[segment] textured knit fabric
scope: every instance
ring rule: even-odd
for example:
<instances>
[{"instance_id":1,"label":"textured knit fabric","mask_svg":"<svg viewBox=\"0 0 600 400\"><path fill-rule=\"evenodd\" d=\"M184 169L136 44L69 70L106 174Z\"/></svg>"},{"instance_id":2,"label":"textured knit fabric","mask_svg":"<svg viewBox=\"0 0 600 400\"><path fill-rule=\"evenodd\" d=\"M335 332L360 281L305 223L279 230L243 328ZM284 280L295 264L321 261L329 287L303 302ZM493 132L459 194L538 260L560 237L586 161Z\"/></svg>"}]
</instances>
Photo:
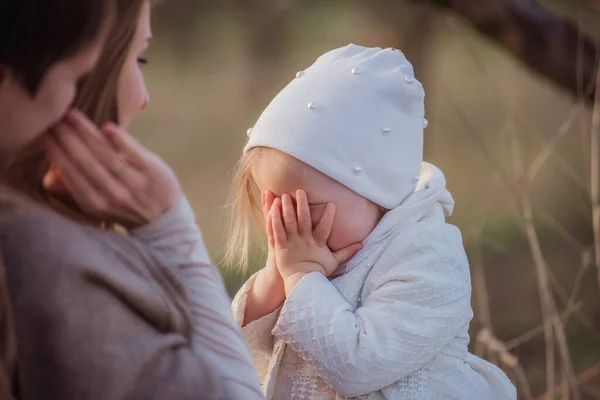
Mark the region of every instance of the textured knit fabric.
<instances>
[{"instance_id":1,"label":"textured knit fabric","mask_svg":"<svg viewBox=\"0 0 600 400\"><path fill-rule=\"evenodd\" d=\"M441 172L431 164L425 164L415 193L401 206L388 212L364 243L364 248L329 279L318 273L308 274L296 285L280 309L243 327L243 332L251 348L267 399L316 400L354 398L374 400L394 399L516 400L516 390L503 372L495 366L468 353L468 329L472 314L470 303L471 290L469 268L459 230L445 222L445 215L451 215L453 204L452 198L445 188L445 180ZM247 294L253 283L251 278L240 290L233 303L236 320L241 324L243 320Z\"/></svg>"},{"instance_id":2,"label":"textured knit fabric","mask_svg":"<svg viewBox=\"0 0 600 400\"><path fill-rule=\"evenodd\" d=\"M267 147L277 149L300 160L384 208L393 209L400 205L414 190L421 166L423 154L424 96L423 86L414 78L413 68L402 52L392 49L369 48L353 45L349 45L321 55L312 66L301 72L272 100L249 133L246 151L256 147Z\"/></svg>"},{"instance_id":3,"label":"textured knit fabric","mask_svg":"<svg viewBox=\"0 0 600 400\"><path fill-rule=\"evenodd\" d=\"M220 274L212 265L200 231L195 222L195 215L186 198L182 196L175 206L152 223L131 232L134 237L153 248L172 264L177 265L182 275L189 299L193 327L192 342L192 349L202 355L219 375L223 399L234 399L255 400L262 399L259 383L248 348L232 316L230 306L231 300L226 291Z\"/></svg>"}]
</instances>

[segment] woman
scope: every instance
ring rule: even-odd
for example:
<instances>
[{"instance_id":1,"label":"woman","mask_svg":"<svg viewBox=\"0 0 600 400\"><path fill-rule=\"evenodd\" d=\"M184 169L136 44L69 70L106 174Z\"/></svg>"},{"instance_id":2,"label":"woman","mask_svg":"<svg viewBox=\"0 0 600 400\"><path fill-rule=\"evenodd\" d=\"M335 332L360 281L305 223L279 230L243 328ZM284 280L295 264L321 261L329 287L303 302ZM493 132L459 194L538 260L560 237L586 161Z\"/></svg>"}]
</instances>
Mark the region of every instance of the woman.
<instances>
[{"instance_id":1,"label":"woman","mask_svg":"<svg viewBox=\"0 0 600 400\"><path fill-rule=\"evenodd\" d=\"M20 367L24 398L37 398L36 394L53 393L55 398L145 398L196 398L259 399L261 394L250 356L229 311L229 301L218 272L211 266L192 212L171 170L157 157L141 147L111 121L124 127L149 103L140 68L146 61L143 54L150 40L150 3L144 0L118 0L117 21L97 66L81 85L75 105L92 119L74 110L44 138L14 160L6 175L13 187L53 209L30 202L1 215L1 231L12 233L0 236L15 308L28 311L21 317L15 317L21 355L38 361L32 368ZM42 330L54 347L41 348L32 338ZM27 270L39 263L49 266L32 278ZM109 228L117 224L126 227L128 235L120 234ZM51 367L60 379L52 380L44 374ZM26 252L22 251L24 242L31 243ZM103 125L102 132L94 127Z\"/></svg>"}]
</instances>

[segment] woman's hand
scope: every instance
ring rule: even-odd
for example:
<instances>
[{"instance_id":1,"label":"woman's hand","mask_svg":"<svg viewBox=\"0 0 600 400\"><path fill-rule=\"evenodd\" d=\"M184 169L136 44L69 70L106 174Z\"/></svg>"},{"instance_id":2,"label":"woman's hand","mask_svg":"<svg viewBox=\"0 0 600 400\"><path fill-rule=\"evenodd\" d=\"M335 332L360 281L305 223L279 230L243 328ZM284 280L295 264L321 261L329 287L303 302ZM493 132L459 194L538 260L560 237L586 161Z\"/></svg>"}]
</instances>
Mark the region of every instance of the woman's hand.
<instances>
[{"instance_id":1,"label":"woman's hand","mask_svg":"<svg viewBox=\"0 0 600 400\"><path fill-rule=\"evenodd\" d=\"M352 244L335 252L331 251L326 244L331 232L335 215L335 204L328 204L318 225L313 230L308 200L306 194L303 190L298 190L296 194L296 210L289 194L284 194L281 199L282 205L281 210L277 207L273 206L270 213L271 217L275 256L277 267L284 281L286 295L288 295L299 280L307 274L314 272L318 272L328 277L336 270L338 266L346 262L356 254L363 246L359 243Z\"/></svg>"},{"instance_id":2,"label":"woman's hand","mask_svg":"<svg viewBox=\"0 0 600 400\"><path fill-rule=\"evenodd\" d=\"M62 122L55 127L44 139L45 148L53 168L43 181L45 186L51 193L70 196L81 210L102 221L118 223L128 228L138 227L152 221L172 207L181 195L181 191L178 180L168 165L156 155L146 149L125 132L113 124L107 124L101 131L79 111L71 110Z\"/></svg>"}]
</instances>

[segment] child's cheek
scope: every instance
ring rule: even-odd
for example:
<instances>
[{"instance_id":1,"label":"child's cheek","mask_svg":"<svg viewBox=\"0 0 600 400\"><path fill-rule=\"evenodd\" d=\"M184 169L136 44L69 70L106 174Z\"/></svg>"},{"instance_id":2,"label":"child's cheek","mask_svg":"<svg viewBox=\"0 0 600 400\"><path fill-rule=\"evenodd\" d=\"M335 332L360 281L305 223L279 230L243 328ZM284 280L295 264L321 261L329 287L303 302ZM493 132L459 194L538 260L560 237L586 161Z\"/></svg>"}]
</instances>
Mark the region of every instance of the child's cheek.
<instances>
[{"instance_id":1,"label":"child's cheek","mask_svg":"<svg viewBox=\"0 0 600 400\"><path fill-rule=\"evenodd\" d=\"M332 232L328 240L327 244L331 250L335 252L356 242L356 238L355 238L351 229L339 219L337 217L333 224Z\"/></svg>"},{"instance_id":2,"label":"child's cheek","mask_svg":"<svg viewBox=\"0 0 600 400\"><path fill-rule=\"evenodd\" d=\"M336 216L330 237L327 243L329 247L332 251L336 251L353 244L358 243L362 243L369 235L374 228L374 226L372 226L367 223L365 218L354 218L350 217L346 218L337 218ZM365 215L363 213L356 215Z\"/></svg>"}]
</instances>

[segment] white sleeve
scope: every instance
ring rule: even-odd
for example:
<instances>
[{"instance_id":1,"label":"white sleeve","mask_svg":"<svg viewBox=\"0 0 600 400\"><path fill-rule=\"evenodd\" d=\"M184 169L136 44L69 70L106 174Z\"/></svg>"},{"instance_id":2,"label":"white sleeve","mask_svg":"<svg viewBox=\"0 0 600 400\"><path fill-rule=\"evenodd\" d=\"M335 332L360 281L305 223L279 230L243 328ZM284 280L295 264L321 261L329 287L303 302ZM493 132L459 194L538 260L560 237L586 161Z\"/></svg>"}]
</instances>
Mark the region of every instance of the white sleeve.
<instances>
[{"instance_id":1,"label":"white sleeve","mask_svg":"<svg viewBox=\"0 0 600 400\"><path fill-rule=\"evenodd\" d=\"M272 332L279 317L281 306L272 312L256 320L251 322L242 328L242 332L243 336L250 348L254 361L255 368L262 382L267 375L269 363L274 351L274 339ZM234 316L239 326L243 326L248 291L252 288L256 275L254 275L246 282L238 292L233 301L232 306Z\"/></svg>"},{"instance_id":2,"label":"white sleeve","mask_svg":"<svg viewBox=\"0 0 600 400\"><path fill-rule=\"evenodd\" d=\"M300 280L284 304L272 334L281 338L303 358L312 364L316 371L335 391L349 397L355 397L379 390L403 378L422 367L428 362L453 339L458 331L471 318L470 291L460 280L457 285L445 285L452 280L440 281L438 285L421 276L403 278L390 276L381 280L381 284L363 301L362 306L355 310L326 277L318 273L311 273Z\"/></svg>"}]
</instances>

